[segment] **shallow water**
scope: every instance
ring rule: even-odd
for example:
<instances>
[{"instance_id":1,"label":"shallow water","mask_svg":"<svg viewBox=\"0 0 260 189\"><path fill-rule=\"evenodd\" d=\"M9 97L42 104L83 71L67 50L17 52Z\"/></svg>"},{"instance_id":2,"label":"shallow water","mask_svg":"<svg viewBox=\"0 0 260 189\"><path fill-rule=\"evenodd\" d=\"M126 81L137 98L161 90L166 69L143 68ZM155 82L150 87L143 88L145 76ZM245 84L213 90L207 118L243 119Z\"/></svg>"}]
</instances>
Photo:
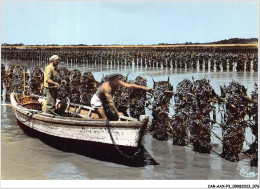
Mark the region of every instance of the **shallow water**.
<instances>
[{"instance_id":1,"label":"shallow water","mask_svg":"<svg viewBox=\"0 0 260 189\"><path fill-rule=\"evenodd\" d=\"M146 150L149 154L159 165L147 165L140 167L133 167L121 164L101 161L77 154L64 152L49 146L38 139L27 136L19 127L16 122L14 114L11 107L2 102L1 111L1 159L2 167L1 171L2 179L6 180L17 179L27 179L32 180L36 179L63 180L88 180L90 179L101 180L180 180L184 179L191 180L217 180L221 179L230 180L244 180L257 179L257 177L245 177L240 174L241 170L258 173L258 169L254 167L250 167L250 159L241 153L239 162L230 162L220 157L216 153L206 154L202 154L194 152L191 146L177 146L173 145L171 140L162 142L155 139L148 133L144 136L143 145ZM189 79L200 79L205 77L209 79L211 84L217 93L220 94L219 85L227 84L233 80L237 81L245 85L248 90L249 95L254 89L254 85L258 78L258 72L223 72L200 70L192 70L164 68L148 68L133 66L101 65L87 65L79 66L68 64L60 65L72 69L78 69L81 71L91 71L99 82L103 74L107 74L117 72L125 76L129 73L129 79L134 79L139 75L147 78L149 87L153 86L153 79L156 81L167 80L169 75L172 84L175 90L178 83L186 78ZM221 142L212 135L212 140L213 148L216 152L221 153ZM246 137L249 142L253 141L254 137L248 128ZM36 64L30 62L18 62L31 67ZM214 131L221 136L221 129L217 127ZM249 147L245 143L244 150ZM146 111L149 115L152 112ZM10 63L6 61L6 66ZM39 62L39 66L44 67Z\"/></svg>"}]
</instances>

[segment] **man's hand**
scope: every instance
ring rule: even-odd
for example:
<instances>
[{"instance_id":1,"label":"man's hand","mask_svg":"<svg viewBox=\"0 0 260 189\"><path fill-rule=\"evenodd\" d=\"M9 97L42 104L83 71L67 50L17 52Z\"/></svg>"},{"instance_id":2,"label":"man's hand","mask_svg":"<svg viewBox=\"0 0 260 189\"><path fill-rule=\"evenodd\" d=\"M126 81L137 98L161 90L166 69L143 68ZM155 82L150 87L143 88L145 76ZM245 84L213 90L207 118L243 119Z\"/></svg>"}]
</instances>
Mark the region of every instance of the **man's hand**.
<instances>
[{"instance_id":1,"label":"man's hand","mask_svg":"<svg viewBox=\"0 0 260 189\"><path fill-rule=\"evenodd\" d=\"M125 115L121 112L118 112L119 117L120 115L124 116Z\"/></svg>"},{"instance_id":2,"label":"man's hand","mask_svg":"<svg viewBox=\"0 0 260 189\"><path fill-rule=\"evenodd\" d=\"M55 85L57 88L58 90L60 88L60 84L56 83Z\"/></svg>"}]
</instances>

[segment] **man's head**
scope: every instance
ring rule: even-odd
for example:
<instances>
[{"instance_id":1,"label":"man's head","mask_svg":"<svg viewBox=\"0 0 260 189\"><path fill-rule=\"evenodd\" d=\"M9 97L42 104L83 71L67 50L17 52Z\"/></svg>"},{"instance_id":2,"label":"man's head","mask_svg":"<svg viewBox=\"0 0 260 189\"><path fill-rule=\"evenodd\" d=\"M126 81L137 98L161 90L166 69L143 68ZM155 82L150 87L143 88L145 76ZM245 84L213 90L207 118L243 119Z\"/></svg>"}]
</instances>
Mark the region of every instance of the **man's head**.
<instances>
[{"instance_id":1,"label":"man's head","mask_svg":"<svg viewBox=\"0 0 260 189\"><path fill-rule=\"evenodd\" d=\"M117 84L118 81L123 79L124 78L123 75L119 74L111 74L107 76L107 80L112 84Z\"/></svg>"},{"instance_id":2,"label":"man's head","mask_svg":"<svg viewBox=\"0 0 260 189\"><path fill-rule=\"evenodd\" d=\"M58 55L54 55L50 57L49 61L51 64L52 62L55 67L59 64L60 60L60 57Z\"/></svg>"}]
</instances>

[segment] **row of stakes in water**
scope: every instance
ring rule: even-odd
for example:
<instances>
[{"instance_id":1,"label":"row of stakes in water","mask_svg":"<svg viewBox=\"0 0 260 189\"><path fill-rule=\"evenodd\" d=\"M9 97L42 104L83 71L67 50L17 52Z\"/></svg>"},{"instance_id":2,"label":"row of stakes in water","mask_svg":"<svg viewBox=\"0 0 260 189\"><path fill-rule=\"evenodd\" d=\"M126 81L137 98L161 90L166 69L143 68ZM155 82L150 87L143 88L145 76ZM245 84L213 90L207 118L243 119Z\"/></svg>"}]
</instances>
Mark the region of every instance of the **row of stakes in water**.
<instances>
[{"instance_id":1,"label":"row of stakes in water","mask_svg":"<svg viewBox=\"0 0 260 189\"><path fill-rule=\"evenodd\" d=\"M205 67L205 69L228 70L234 70L234 66L237 71L251 70L258 71L258 56L257 49L236 47L230 47L226 49L220 48L173 48L169 50L169 48L151 49L147 48L137 49L90 49L86 50L80 49L43 49L39 50L31 49L2 49L2 58L10 60L14 59L17 60L21 60L48 61L48 58L54 54L58 54L62 59L62 61L67 62L81 64L112 64L133 65L131 64L146 66L153 66L179 68L195 68L199 65L200 68Z\"/></svg>"},{"instance_id":2,"label":"row of stakes in water","mask_svg":"<svg viewBox=\"0 0 260 189\"><path fill-rule=\"evenodd\" d=\"M174 90L169 81L164 81L154 82L153 90L155 91L151 94L139 89L135 90L121 86L121 88L114 93L114 100L118 110L126 114L136 118L145 113L145 106L151 107L153 119L149 129L154 138L165 141L172 137L173 145L183 145L192 144L194 151L202 153L208 153L212 150L211 139L212 128L217 124L222 128L222 151L221 156L226 159L232 161L238 161L245 139L245 128L251 128L253 134L256 138L245 153L251 157L251 166L257 166L258 160L258 92L257 84L251 95L251 98L247 96L247 89L242 85L234 81L227 86L221 86L221 96L217 95L207 79L193 80L185 79L177 85L175 94L170 92ZM61 86L58 92L58 98L63 99L68 99L72 102L86 105L90 105L90 99L96 91L98 86L104 82L110 80L105 75L100 82L96 81L92 73L88 72L81 73L78 69L70 71L65 68L60 68L58 81ZM31 70L30 74L26 73L26 68L21 66L16 66L10 65L4 73L2 65L2 81L5 87L5 96L7 102L9 96L12 91L21 92L25 89L23 83L25 76L25 82L28 86L28 91L35 94L41 94L41 88L43 81L43 74L40 68L36 67ZM129 81L127 77L122 76L121 80L143 86L147 86L147 80L139 76L134 81ZM104 101L104 107L110 120L117 119L117 116L109 104ZM174 105L175 115L169 115L170 100L174 94ZM216 116L216 102L218 105L218 111L221 115L221 123L217 123Z\"/></svg>"}]
</instances>

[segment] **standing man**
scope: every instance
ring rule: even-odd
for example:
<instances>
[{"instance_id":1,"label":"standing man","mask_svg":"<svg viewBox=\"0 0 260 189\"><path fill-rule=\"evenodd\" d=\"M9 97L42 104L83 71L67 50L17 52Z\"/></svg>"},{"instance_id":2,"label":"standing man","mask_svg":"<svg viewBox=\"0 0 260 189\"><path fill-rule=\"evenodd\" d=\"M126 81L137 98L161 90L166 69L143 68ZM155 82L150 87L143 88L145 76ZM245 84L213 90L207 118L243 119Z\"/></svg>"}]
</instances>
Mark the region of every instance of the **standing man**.
<instances>
[{"instance_id":1,"label":"standing man","mask_svg":"<svg viewBox=\"0 0 260 189\"><path fill-rule=\"evenodd\" d=\"M94 95L91 100L91 106L97 108L97 111L101 117L103 119L107 120L107 116L104 109L102 102L103 100L101 99L106 98L108 102L111 106L117 115L124 115L123 113L118 111L113 100L113 96L116 90L121 86L127 87L130 88L142 89L146 91L152 91L153 89L138 85L134 84L130 84L123 82L123 81L119 79L123 77L122 76L121 74L112 74L108 76L108 82L104 82L98 89L96 93Z\"/></svg>"},{"instance_id":2,"label":"standing man","mask_svg":"<svg viewBox=\"0 0 260 189\"><path fill-rule=\"evenodd\" d=\"M47 66L46 67L44 71L44 94L46 97L46 99L42 107L42 110L47 113L56 114L54 111L55 111L55 105L57 97L57 89L61 86L57 83L58 77L57 67L60 61L60 60L59 56L55 55L53 55L49 60L49 65Z\"/></svg>"}]
</instances>

